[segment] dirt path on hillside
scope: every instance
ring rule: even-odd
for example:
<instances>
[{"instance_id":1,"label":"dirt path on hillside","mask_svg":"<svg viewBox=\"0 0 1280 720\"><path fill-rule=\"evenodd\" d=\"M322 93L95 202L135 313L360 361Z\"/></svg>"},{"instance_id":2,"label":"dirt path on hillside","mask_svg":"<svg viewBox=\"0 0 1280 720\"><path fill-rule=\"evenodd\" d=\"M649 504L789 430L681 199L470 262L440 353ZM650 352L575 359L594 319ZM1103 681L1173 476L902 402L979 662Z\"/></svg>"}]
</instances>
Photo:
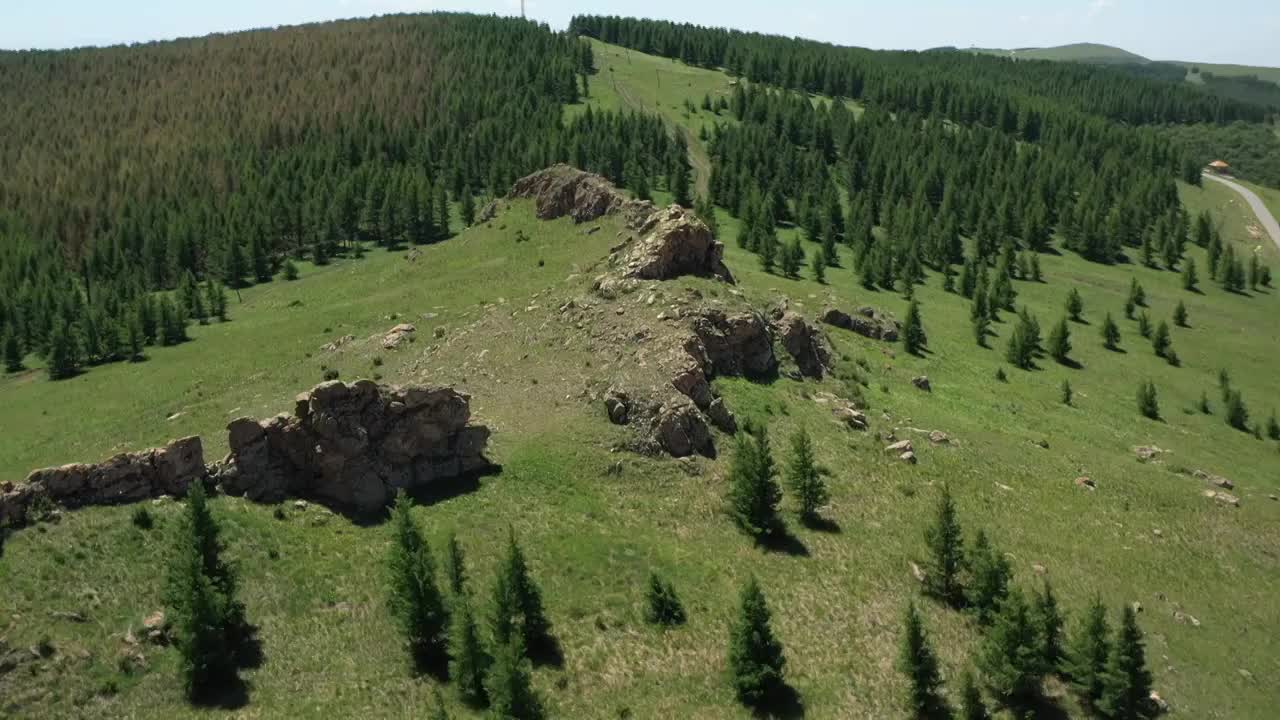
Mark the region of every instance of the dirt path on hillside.
<instances>
[{"instance_id":1,"label":"dirt path on hillside","mask_svg":"<svg viewBox=\"0 0 1280 720\"><path fill-rule=\"evenodd\" d=\"M1280 249L1280 224L1257 195L1247 188L1233 181L1214 175L1206 173L1203 177L1222 184L1228 186L1244 198L1278 249Z\"/></svg>"}]
</instances>

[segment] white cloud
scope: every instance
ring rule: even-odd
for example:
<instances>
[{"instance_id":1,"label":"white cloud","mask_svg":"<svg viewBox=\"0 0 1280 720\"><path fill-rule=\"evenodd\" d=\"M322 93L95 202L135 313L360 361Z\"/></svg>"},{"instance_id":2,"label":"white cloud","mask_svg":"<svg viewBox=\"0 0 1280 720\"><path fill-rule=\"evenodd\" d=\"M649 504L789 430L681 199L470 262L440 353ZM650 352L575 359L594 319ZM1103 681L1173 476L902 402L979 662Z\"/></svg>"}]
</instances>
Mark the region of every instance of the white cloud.
<instances>
[{"instance_id":1,"label":"white cloud","mask_svg":"<svg viewBox=\"0 0 1280 720\"><path fill-rule=\"evenodd\" d=\"M1093 18L1108 8L1115 6L1115 0L1092 0L1090 1L1086 15L1089 18Z\"/></svg>"}]
</instances>

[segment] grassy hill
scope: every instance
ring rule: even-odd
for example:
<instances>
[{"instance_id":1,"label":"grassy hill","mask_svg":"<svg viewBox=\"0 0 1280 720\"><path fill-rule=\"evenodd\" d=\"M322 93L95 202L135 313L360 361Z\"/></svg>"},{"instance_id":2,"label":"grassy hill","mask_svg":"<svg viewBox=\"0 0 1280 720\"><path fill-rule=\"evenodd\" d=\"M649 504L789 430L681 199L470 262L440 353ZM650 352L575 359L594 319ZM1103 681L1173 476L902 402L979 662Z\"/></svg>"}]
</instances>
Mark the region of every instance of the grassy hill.
<instances>
[{"instance_id":1,"label":"grassy hill","mask_svg":"<svg viewBox=\"0 0 1280 720\"><path fill-rule=\"evenodd\" d=\"M1143 64L1151 61L1144 57L1117 47L1095 43L1075 43L1060 46L1041 48L1030 47L1005 50L1001 49L975 49L976 52L1011 57L1018 59L1030 59L1079 62L1099 64L1125 64L1132 63Z\"/></svg>"},{"instance_id":2,"label":"grassy hill","mask_svg":"<svg viewBox=\"0 0 1280 720\"><path fill-rule=\"evenodd\" d=\"M781 461L793 430L807 427L830 476L832 533L795 528L802 555L761 552L723 514L728 459L673 462L612 452L624 435L583 392L607 372L623 372L636 355L628 346L603 354L555 311L567 300L588 295L592 265L607 255L621 226L609 218L592 235L566 221L541 222L519 201L503 215L423 251L416 261L380 250L362 262L303 267L300 281L248 288L228 324L193 328L194 343L153 350L157 363L107 365L69 381L50 383L37 370L0 380L0 478L17 480L32 467L100 457L191 433L205 434L208 458L223 453L221 428L231 417L279 413L331 368L347 379L456 384L472 393L475 414L494 429L493 453L503 472L414 511L436 545L453 529L468 552L474 593L486 602L508 524L524 542L564 654L564 666L539 668L534 680L553 717L747 717L733 699L723 657L738 590L749 574L760 578L788 656L788 677L812 718L897 716L905 684L894 668L904 603L920 594L908 564L923 554L922 532L943 482L952 486L967 534L983 528L1007 555L1022 588L1038 587L1042 567L1066 607L1076 615L1096 593L1112 608L1138 601L1156 688L1183 717L1268 718L1275 709L1271 678L1280 668L1266 631L1280 622L1280 535L1276 447L1223 423L1216 374L1226 368L1259 418L1280 395L1275 369L1277 292L1229 295L1207 281L1202 295L1182 291L1176 274L1136 266L1101 266L1068 254L1043 256L1045 283L1018 282L1016 290L1047 330L1061 315L1069 288L1082 292L1086 324L1071 324L1075 369L1044 360L1030 373L1007 368L1001 351L1013 325L1007 312L988 351L974 346L966 300L942 291L937 274L917 291L930 341L925 357L831 329L840 372L823 382L721 380L718 388L738 415L767 419ZM426 714L435 682L412 677L384 599L382 565L391 538L389 526L359 526L314 506L276 508L220 497L213 503L241 577L249 618L259 624L267 661L248 673L247 717L408 717ZM173 649L147 648L143 668L124 672L121 637L159 606L168 530L180 509L169 502L153 507L159 527L147 532L129 523L130 507L85 509L8 536L0 561L0 634L9 648L48 645L54 655L0 676L0 706L9 717L207 717L182 701ZM655 111L688 137L700 176L698 131L718 118L686 106L731 87L723 74L599 44L589 105ZM898 294L862 290L847 260L821 283L764 274L755 255L735 246L736 220L719 214L728 262L745 297L761 307L783 299L811 316L826 305L874 304L903 316L907 304ZM1121 311L1132 278L1144 285L1152 318L1166 319L1179 299L1187 304L1191 326L1172 331L1182 368L1158 359ZM953 690L981 637L969 618L926 601L921 606ZM1179 188L1189 210L1209 209L1228 241L1252 250L1247 209L1227 188ZM673 581L691 616L683 628L661 633L641 622L645 577L656 568ZM850 434L814 398L819 390L847 396L853 375L866 375L872 433ZM1224 507L1202 496L1196 468L1234 479L1242 507ZM884 454L878 433L915 438L921 463L910 467ZM1134 389L1148 377L1158 387L1163 421L1144 420L1135 410ZM384 351L375 338L402 320L417 324L419 341L398 352ZM692 278L660 284L664 300L694 289L713 300L727 288ZM1106 352L1097 331L1107 311L1121 323L1123 352ZM1056 682L1048 690L1056 715L1085 716ZM915 430L947 431L953 444L932 448ZM1134 460L1138 444L1168 450L1155 464ZM331 353L319 347L349 333L357 340ZM618 312L658 314L659 308L628 302ZM1072 407L1058 402L1064 379L1076 390ZM932 378L932 394L910 386L920 373ZM1096 480L1096 493L1072 483L1081 474ZM455 718L472 716L445 692ZM51 616L80 611L86 624ZM1206 392L1214 414L1194 409ZM1176 620L1175 611L1193 615L1201 625Z\"/></svg>"}]
</instances>

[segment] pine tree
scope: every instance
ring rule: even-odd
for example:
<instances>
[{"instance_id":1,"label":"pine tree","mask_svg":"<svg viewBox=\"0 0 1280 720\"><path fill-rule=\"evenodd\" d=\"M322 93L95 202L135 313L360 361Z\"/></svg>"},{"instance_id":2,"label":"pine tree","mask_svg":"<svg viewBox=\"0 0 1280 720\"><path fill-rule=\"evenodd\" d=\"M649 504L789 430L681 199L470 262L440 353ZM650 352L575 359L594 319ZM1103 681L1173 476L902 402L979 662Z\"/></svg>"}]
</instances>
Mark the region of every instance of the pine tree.
<instances>
[{"instance_id":1,"label":"pine tree","mask_svg":"<svg viewBox=\"0 0 1280 720\"><path fill-rule=\"evenodd\" d=\"M1073 321L1078 322L1083 322L1082 314L1084 307L1083 299L1077 289L1073 287L1069 292L1066 304L1067 311Z\"/></svg>"},{"instance_id":2,"label":"pine tree","mask_svg":"<svg viewBox=\"0 0 1280 720\"><path fill-rule=\"evenodd\" d=\"M1051 356L1060 363L1065 364L1069 363L1069 354L1071 350L1070 337L1070 332L1066 318L1062 318L1050 334L1048 341L1048 350Z\"/></svg>"},{"instance_id":3,"label":"pine tree","mask_svg":"<svg viewBox=\"0 0 1280 720\"><path fill-rule=\"evenodd\" d=\"M1171 342L1170 331L1168 325L1165 321L1161 321L1156 328L1152 337L1152 344L1155 355L1162 358L1166 356L1171 346Z\"/></svg>"},{"instance_id":4,"label":"pine tree","mask_svg":"<svg viewBox=\"0 0 1280 720\"><path fill-rule=\"evenodd\" d=\"M1004 705L1023 710L1030 708L1039 699L1041 682L1046 670L1043 655L1043 638L1021 590L1015 588L1007 595L983 641L977 661L990 691Z\"/></svg>"},{"instance_id":5,"label":"pine tree","mask_svg":"<svg viewBox=\"0 0 1280 720\"><path fill-rule=\"evenodd\" d=\"M1082 618L1079 626L1070 639L1064 660L1063 669L1076 693L1088 704L1096 704L1102 697L1107 659L1110 653L1109 634L1105 608L1100 597L1095 597Z\"/></svg>"},{"instance_id":6,"label":"pine tree","mask_svg":"<svg viewBox=\"0 0 1280 720\"><path fill-rule=\"evenodd\" d=\"M818 509L828 501L827 489L823 479L824 469L818 466L815 459L813 444L807 432L802 428L791 437L791 455L786 472L786 476L791 494L796 498L798 514L804 523L812 523L816 518Z\"/></svg>"},{"instance_id":7,"label":"pine tree","mask_svg":"<svg viewBox=\"0 0 1280 720\"><path fill-rule=\"evenodd\" d=\"M1121 337L1119 328L1113 319L1110 313L1106 313L1101 331L1104 342L1104 347L1113 351L1117 350Z\"/></svg>"},{"instance_id":8,"label":"pine tree","mask_svg":"<svg viewBox=\"0 0 1280 720\"><path fill-rule=\"evenodd\" d=\"M1274 440L1280 440L1280 421L1278 421L1275 411L1273 410L1267 421L1266 428L1266 434L1269 439Z\"/></svg>"},{"instance_id":9,"label":"pine tree","mask_svg":"<svg viewBox=\"0 0 1280 720\"><path fill-rule=\"evenodd\" d=\"M1199 279L1194 259L1187 257L1181 276L1182 286L1185 291L1193 292L1197 290Z\"/></svg>"},{"instance_id":10,"label":"pine tree","mask_svg":"<svg viewBox=\"0 0 1280 720\"><path fill-rule=\"evenodd\" d=\"M236 674L239 644L247 634L243 605L237 599L237 581L235 573L223 560L219 528L208 507L203 482L197 481L190 484L185 510L174 534L174 546L165 593L165 605L171 612L181 663L184 688L190 698L196 699L232 680Z\"/></svg>"},{"instance_id":11,"label":"pine tree","mask_svg":"<svg viewBox=\"0 0 1280 720\"><path fill-rule=\"evenodd\" d=\"M392 513L394 540L388 561L389 581L389 607L400 625L408 645L416 668L420 671L437 669L443 666L447 657L445 644L448 615L436 582L434 562L429 548L412 516L412 502L403 491L397 497Z\"/></svg>"},{"instance_id":12,"label":"pine tree","mask_svg":"<svg viewBox=\"0 0 1280 720\"><path fill-rule=\"evenodd\" d=\"M930 595L953 605L958 605L964 594L958 577L965 563L962 532L948 485L944 484L940 496L934 522L925 529L925 540L929 555L926 570L925 589Z\"/></svg>"},{"instance_id":13,"label":"pine tree","mask_svg":"<svg viewBox=\"0 0 1280 720\"><path fill-rule=\"evenodd\" d=\"M751 576L741 592L739 614L730 631L728 660L735 690L739 700L749 706L761 706L778 697L785 687L784 675L786 662L782 645L774 636L770 625L771 615L764 595L755 578Z\"/></svg>"},{"instance_id":14,"label":"pine tree","mask_svg":"<svg viewBox=\"0 0 1280 720\"><path fill-rule=\"evenodd\" d=\"M1139 334L1144 338L1150 339L1152 330L1150 318L1146 311L1143 311L1137 318Z\"/></svg>"},{"instance_id":15,"label":"pine tree","mask_svg":"<svg viewBox=\"0 0 1280 720\"><path fill-rule=\"evenodd\" d=\"M1173 313L1173 322L1179 327L1188 327L1188 313L1184 303L1179 301Z\"/></svg>"},{"instance_id":16,"label":"pine tree","mask_svg":"<svg viewBox=\"0 0 1280 720\"><path fill-rule=\"evenodd\" d=\"M1035 593L1033 608L1043 644L1043 657L1046 669L1051 671L1059 667L1063 661L1064 654L1062 643L1064 620L1055 595L1049 582L1045 580L1042 591Z\"/></svg>"},{"instance_id":17,"label":"pine tree","mask_svg":"<svg viewBox=\"0 0 1280 720\"><path fill-rule=\"evenodd\" d=\"M283 270L285 281L296 281L299 277L299 271L297 267L291 259L286 259L283 265Z\"/></svg>"},{"instance_id":18,"label":"pine tree","mask_svg":"<svg viewBox=\"0 0 1280 720\"><path fill-rule=\"evenodd\" d=\"M909 354L918 355L926 343L926 335L922 326L918 301L912 300L909 306L906 318L903 326L902 333L904 348Z\"/></svg>"},{"instance_id":19,"label":"pine tree","mask_svg":"<svg viewBox=\"0 0 1280 720\"><path fill-rule=\"evenodd\" d=\"M1060 389L1060 399L1063 405L1071 406L1073 399L1073 390L1068 379L1064 379Z\"/></svg>"},{"instance_id":20,"label":"pine tree","mask_svg":"<svg viewBox=\"0 0 1280 720\"><path fill-rule=\"evenodd\" d=\"M1229 426L1241 431L1248 431L1249 414L1240 391L1232 389L1226 392L1225 408L1224 417Z\"/></svg>"},{"instance_id":21,"label":"pine tree","mask_svg":"<svg viewBox=\"0 0 1280 720\"><path fill-rule=\"evenodd\" d=\"M1146 307L1146 300L1145 291L1134 277L1131 281L1129 299L1135 306Z\"/></svg>"},{"instance_id":22,"label":"pine tree","mask_svg":"<svg viewBox=\"0 0 1280 720\"><path fill-rule=\"evenodd\" d=\"M128 350L128 360L131 362L138 362L144 359L144 346L145 340L141 323L136 313L131 313L127 320L126 339Z\"/></svg>"},{"instance_id":23,"label":"pine tree","mask_svg":"<svg viewBox=\"0 0 1280 720\"><path fill-rule=\"evenodd\" d=\"M797 236L782 249L780 265L784 277L791 279L795 279L799 277L799 269L804 257L804 251Z\"/></svg>"},{"instance_id":24,"label":"pine tree","mask_svg":"<svg viewBox=\"0 0 1280 720\"><path fill-rule=\"evenodd\" d=\"M1122 612L1121 623L1114 641L1110 649L1102 676L1102 694L1098 704L1101 710L1114 720L1137 720L1151 717L1155 714L1150 699L1152 676L1147 668L1141 630L1137 624L1136 613L1130 605L1124 605Z\"/></svg>"},{"instance_id":25,"label":"pine tree","mask_svg":"<svg viewBox=\"0 0 1280 720\"><path fill-rule=\"evenodd\" d=\"M821 284L825 284L825 273L827 262L824 251L815 254L811 263L811 270L815 281Z\"/></svg>"},{"instance_id":26,"label":"pine tree","mask_svg":"<svg viewBox=\"0 0 1280 720\"><path fill-rule=\"evenodd\" d=\"M961 683L961 703L959 720L991 720L991 716L985 704L979 687L971 670L966 670L962 676Z\"/></svg>"},{"instance_id":27,"label":"pine tree","mask_svg":"<svg viewBox=\"0 0 1280 720\"><path fill-rule=\"evenodd\" d=\"M456 598L464 594L466 578L465 561L465 555L458 541L455 533L451 532L446 540L444 555L444 575L451 595Z\"/></svg>"},{"instance_id":28,"label":"pine tree","mask_svg":"<svg viewBox=\"0 0 1280 720\"><path fill-rule=\"evenodd\" d=\"M1211 409L1207 398L1207 394L1203 391L1197 405L1198 410L1203 414L1211 414Z\"/></svg>"},{"instance_id":29,"label":"pine tree","mask_svg":"<svg viewBox=\"0 0 1280 720\"><path fill-rule=\"evenodd\" d=\"M540 720L544 715L541 702L532 687L530 663L525 656L527 651L518 632L513 632L505 639L496 639L491 666L486 677L485 687L492 717L504 720Z\"/></svg>"},{"instance_id":30,"label":"pine tree","mask_svg":"<svg viewBox=\"0 0 1280 720\"><path fill-rule=\"evenodd\" d=\"M476 210L474 197L470 186L465 186L459 199L460 209L459 211L462 222L465 227L469 227L474 224Z\"/></svg>"},{"instance_id":31,"label":"pine tree","mask_svg":"<svg viewBox=\"0 0 1280 720\"><path fill-rule=\"evenodd\" d=\"M248 270L242 247L236 239L232 238L228 240L223 260L223 279L226 284L233 288L239 289L245 286Z\"/></svg>"},{"instance_id":32,"label":"pine tree","mask_svg":"<svg viewBox=\"0 0 1280 720\"><path fill-rule=\"evenodd\" d=\"M665 581L655 572L651 572L646 597L645 621L651 624L670 626L683 624L686 620L685 611L676 594L673 585Z\"/></svg>"},{"instance_id":33,"label":"pine tree","mask_svg":"<svg viewBox=\"0 0 1280 720\"><path fill-rule=\"evenodd\" d=\"M466 703L474 707L482 706L486 703L485 678L490 666L490 659L482 644L470 599L464 591L453 597L451 608L451 620L448 649L448 678L455 683L460 697Z\"/></svg>"},{"instance_id":34,"label":"pine tree","mask_svg":"<svg viewBox=\"0 0 1280 720\"><path fill-rule=\"evenodd\" d=\"M11 373L17 372L24 369L23 358L24 354L18 337L12 325L7 325L5 329L3 340L3 352L6 372Z\"/></svg>"},{"instance_id":35,"label":"pine tree","mask_svg":"<svg viewBox=\"0 0 1280 720\"><path fill-rule=\"evenodd\" d=\"M964 591L968 609L974 613L980 625L987 625L992 622L1002 602L1008 595L1012 570L1005 556L993 548L985 532L980 529L975 536L973 544L967 555L967 563L969 571L969 582Z\"/></svg>"},{"instance_id":36,"label":"pine tree","mask_svg":"<svg viewBox=\"0 0 1280 720\"><path fill-rule=\"evenodd\" d=\"M938 660L929 640L914 602L909 601L904 618L904 627L897 667L908 679L908 690L905 703L914 717L930 717L941 713L945 706L942 694L942 681Z\"/></svg>"},{"instance_id":37,"label":"pine tree","mask_svg":"<svg viewBox=\"0 0 1280 720\"><path fill-rule=\"evenodd\" d=\"M58 322L55 326L49 340L49 348L46 359L46 370L50 380L59 380L73 377L79 370L80 362L77 341L73 336L64 322Z\"/></svg>"},{"instance_id":38,"label":"pine tree","mask_svg":"<svg viewBox=\"0 0 1280 720\"><path fill-rule=\"evenodd\" d=\"M777 509L782 495L775 479L776 470L769 445L766 427L759 425L738 433L729 478L730 483L729 498L731 515L740 528L759 542L778 531L781 525L777 515Z\"/></svg>"},{"instance_id":39,"label":"pine tree","mask_svg":"<svg viewBox=\"0 0 1280 720\"><path fill-rule=\"evenodd\" d=\"M1139 384L1137 395L1137 403L1140 414L1150 419L1157 420L1161 417L1158 405L1157 391L1152 381L1148 380Z\"/></svg>"},{"instance_id":40,"label":"pine tree","mask_svg":"<svg viewBox=\"0 0 1280 720\"><path fill-rule=\"evenodd\" d=\"M499 645L514 632L518 637L520 646L532 654L548 648L553 642L550 632L550 623L545 614L540 590L529 573L527 563L514 533L511 529L506 556L499 566L494 589L494 602L491 622L495 645Z\"/></svg>"}]
</instances>

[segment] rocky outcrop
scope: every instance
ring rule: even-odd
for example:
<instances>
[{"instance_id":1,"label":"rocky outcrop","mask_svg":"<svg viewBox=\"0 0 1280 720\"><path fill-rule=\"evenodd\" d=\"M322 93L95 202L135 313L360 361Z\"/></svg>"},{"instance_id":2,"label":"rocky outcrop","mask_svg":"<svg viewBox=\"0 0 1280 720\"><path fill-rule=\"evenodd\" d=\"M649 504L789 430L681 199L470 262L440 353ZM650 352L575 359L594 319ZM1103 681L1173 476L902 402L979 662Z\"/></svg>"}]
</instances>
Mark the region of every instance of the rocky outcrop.
<instances>
[{"instance_id":1,"label":"rocky outcrop","mask_svg":"<svg viewBox=\"0 0 1280 720\"><path fill-rule=\"evenodd\" d=\"M652 202L629 200L604 177L562 164L557 164L517 180L508 194L509 198L526 198L534 200L537 218L548 220L568 216L578 223L590 221L615 212L624 212L630 224L641 224L655 211ZM482 221L492 218L497 209L486 208L480 215Z\"/></svg>"},{"instance_id":2,"label":"rocky outcrop","mask_svg":"<svg viewBox=\"0 0 1280 720\"><path fill-rule=\"evenodd\" d=\"M411 342L416 331L416 327L408 323L402 323L395 326L389 330L382 340L382 345L384 349L395 349L405 342Z\"/></svg>"},{"instance_id":3,"label":"rocky outcrop","mask_svg":"<svg viewBox=\"0 0 1280 720\"><path fill-rule=\"evenodd\" d=\"M675 401L664 405L658 412L653 423L652 436L663 450L674 457L685 457L696 453L714 458L715 450L710 430L705 419L695 406L688 402Z\"/></svg>"},{"instance_id":4,"label":"rocky outcrop","mask_svg":"<svg viewBox=\"0 0 1280 720\"><path fill-rule=\"evenodd\" d=\"M729 282L734 281L723 261L723 245L718 242L702 220L678 205L672 205L652 214L639 229L640 239L625 244L616 258L617 273L626 278L644 280L666 280L688 275L717 278Z\"/></svg>"},{"instance_id":5,"label":"rocky outcrop","mask_svg":"<svg viewBox=\"0 0 1280 720\"><path fill-rule=\"evenodd\" d=\"M68 508L134 502L162 495L185 495L190 482L206 477L202 443L200 437L188 437L173 441L164 447L117 455L100 464L72 464L33 471L22 485L0 484L0 526L24 524L33 518L29 516L35 508L52 504Z\"/></svg>"},{"instance_id":6,"label":"rocky outcrop","mask_svg":"<svg viewBox=\"0 0 1280 720\"><path fill-rule=\"evenodd\" d=\"M923 375L914 377L910 381L913 386L918 389L927 392L931 392L931 383L928 377Z\"/></svg>"},{"instance_id":7,"label":"rocky outcrop","mask_svg":"<svg viewBox=\"0 0 1280 720\"><path fill-rule=\"evenodd\" d=\"M820 317L823 323L854 332L870 339L894 342L898 340L901 326L893 317L875 308L864 306L850 314L836 308L827 308Z\"/></svg>"},{"instance_id":8,"label":"rocky outcrop","mask_svg":"<svg viewBox=\"0 0 1280 720\"><path fill-rule=\"evenodd\" d=\"M821 379L831 366L831 351L828 341L819 329L806 321L802 316L792 311L785 311L774 321L774 327L785 350L795 361L801 373L806 376Z\"/></svg>"},{"instance_id":9,"label":"rocky outcrop","mask_svg":"<svg viewBox=\"0 0 1280 720\"><path fill-rule=\"evenodd\" d=\"M685 342L685 350L703 365L712 376L740 376L757 379L770 377L778 369L768 325L760 313L748 312L729 314L719 310L707 310L694 318L690 326L694 336Z\"/></svg>"},{"instance_id":10,"label":"rocky outcrop","mask_svg":"<svg viewBox=\"0 0 1280 720\"><path fill-rule=\"evenodd\" d=\"M350 384L328 381L297 397L294 415L283 414L260 422L246 417L228 424L230 455L210 471L226 492L265 502L277 502L289 496L309 497L339 509L360 514L378 513L391 501L398 490L416 488L490 467L483 454L490 434L485 426L470 425L469 397L445 387L394 388L363 380Z\"/></svg>"}]
</instances>

